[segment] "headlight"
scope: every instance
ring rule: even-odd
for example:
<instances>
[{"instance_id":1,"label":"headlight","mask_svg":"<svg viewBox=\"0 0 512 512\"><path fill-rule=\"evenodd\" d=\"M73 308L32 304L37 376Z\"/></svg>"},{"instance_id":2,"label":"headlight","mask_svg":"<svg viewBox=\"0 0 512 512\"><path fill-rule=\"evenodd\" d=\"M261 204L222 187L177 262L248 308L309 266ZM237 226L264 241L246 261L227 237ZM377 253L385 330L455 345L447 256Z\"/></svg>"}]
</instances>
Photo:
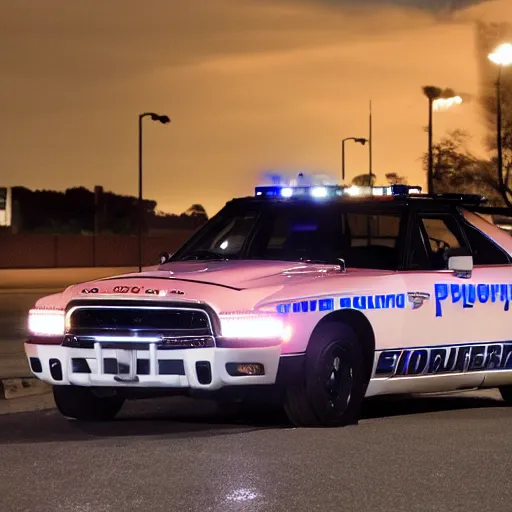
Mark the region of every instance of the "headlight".
<instances>
[{"instance_id":1,"label":"headlight","mask_svg":"<svg viewBox=\"0 0 512 512\"><path fill-rule=\"evenodd\" d=\"M222 336L226 338L237 339L280 339L287 342L289 336L289 329L282 320L270 314L238 313L221 314L220 317Z\"/></svg>"},{"instance_id":2,"label":"headlight","mask_svg":"<svg viewBox=\"0 0 512 512\"><path fill-rule=\"evenodd\" d=\"M61 310L33 309L29 311L28 327L30 332L35 335L44 336L57 336L64 335L65 329L65 312Z\"/></svg>"}]
</instances>

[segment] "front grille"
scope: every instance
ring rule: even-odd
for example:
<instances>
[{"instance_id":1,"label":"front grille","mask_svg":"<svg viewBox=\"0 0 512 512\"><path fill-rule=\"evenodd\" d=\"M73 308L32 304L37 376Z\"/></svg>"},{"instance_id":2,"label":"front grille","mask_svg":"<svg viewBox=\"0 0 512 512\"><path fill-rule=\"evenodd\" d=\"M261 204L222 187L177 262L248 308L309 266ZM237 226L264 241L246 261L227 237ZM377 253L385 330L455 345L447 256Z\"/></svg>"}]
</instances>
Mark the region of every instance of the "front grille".
<instances>
[{"instance_id":1,"label":"front grille","mask_svg":"<svg viewBox=\"0 0 512 512\"><path fill-rule=\"evenodd\" d=\"M69 322L69 332L76 334L84 334L91 331L104 333L114 331L119 334L142 332L148 334L160 334L169 337L184 335L191 336L198 336L211 335L211 329L208 316L204 311L188 309L160 308L129 308L100 306L92 307L79 307L71 311Z\"/></svg>"},{"instance_id":2,"label":"front grille","mask_svg":"<svg viewBox=\"0 0 512 512\"><path fill-rule=\"evenodd\" d=\"M149 350L151 344L153 343L161 350L183 349L190 348L201 348L214 347L215 345L213 336L160 338L156 341L148 342L140 341L140 337L144 337L139 335L138 337L128 336L119 341L114 341L107 339L100 338L100 343L103 349L145 350ZM64 338L63 346L74 348L80 348L93 349L96 342L98 342L98 336L91 335L85 336L66 335ZM134 341L129 341L131 337Z\"/></svg>"},{"instance_id":3,"label":"front grille","mask_svg":"<svg viewBox=\"0 0 512 512\"><path fill-rule=\"evenodd\" d=\"M68 313L66 334L64 342L65 346L80 348L93 348L95 343L100 343L103 348L116 348L148 350L150 345L154 344L160 349L201 348L215 346L211 321L207 312L200 309L159 306L129 306L85 305L71 308Z\"/></svg>"}]
</instances>

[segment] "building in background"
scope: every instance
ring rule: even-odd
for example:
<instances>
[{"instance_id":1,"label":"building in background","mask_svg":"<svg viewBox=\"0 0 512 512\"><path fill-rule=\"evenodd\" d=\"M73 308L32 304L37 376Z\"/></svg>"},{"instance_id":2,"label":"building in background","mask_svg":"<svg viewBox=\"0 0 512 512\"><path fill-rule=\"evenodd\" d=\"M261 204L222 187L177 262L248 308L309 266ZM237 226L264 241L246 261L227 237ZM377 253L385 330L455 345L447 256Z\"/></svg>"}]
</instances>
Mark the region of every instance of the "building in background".
<instances>
[{"instance_id":1,"label":"building in background","mask_svg":"<svg viewBox=\"0 0 512 512\"><path fill-rule=\"evenodd\" d=\"M12 189L9 187L0 187L0 229L10 229L12 222Z\"/></svg>"},{"instance_id":2,"label":"building in background","mask_svg":"<svg viewBox=\"0 0 512 512\"><path fill-rule=\"evenodd\" d=\"M92 192L84 187L75 187L63 191L41 190L31 190L20 186L0 189L0 229L11 234L41 234L56 235L60 234L101 235L134 235L137 231L139 214L138 201L136 197L119 195L112 192L104 191L102 186L96 186ZM162 234L179 230L195 230L208 220L208 216L202 204L194 204L182 214L170 214L157 210L157 202L146 198L143 202L144 207L143 216L145 234L155 233Z\"/></svg>"}]
</instances>

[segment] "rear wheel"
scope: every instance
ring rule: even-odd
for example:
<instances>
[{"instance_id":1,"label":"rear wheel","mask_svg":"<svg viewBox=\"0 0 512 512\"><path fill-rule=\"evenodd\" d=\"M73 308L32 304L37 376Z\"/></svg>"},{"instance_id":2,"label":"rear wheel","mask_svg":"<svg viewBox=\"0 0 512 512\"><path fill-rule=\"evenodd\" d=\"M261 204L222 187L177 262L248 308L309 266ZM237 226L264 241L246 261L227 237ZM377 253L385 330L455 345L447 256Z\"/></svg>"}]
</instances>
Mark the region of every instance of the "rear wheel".
<instances>
[{"instance_id":1,"label":"rear wheel","mask_svg":"<svg viewBox=\"0 0 512 512\"><path fill-rule=\"evenodd\" d=\"M301 382L289 387L286 392L285 409L289 419L295 426L314 427L333 427L357 424L367 385L362 350L354 333L348 326L334 323L325 323L316 328L309 343L306 355L305 374Z\"/></svg>"},{"instance_id":2,"label":"rear wheel","mask_svg":"<svg viewBox=\"0 0 512 512\"><path fill-rule=\"evenodd\" d=\"M106 421L111 420L118 414L124 403L124 398L116 395L110 396L97 396L91 388L76 386L53 386L53 393L56 405L60 413L66 417L82 421Z\"/></svg>"}]
</instances>

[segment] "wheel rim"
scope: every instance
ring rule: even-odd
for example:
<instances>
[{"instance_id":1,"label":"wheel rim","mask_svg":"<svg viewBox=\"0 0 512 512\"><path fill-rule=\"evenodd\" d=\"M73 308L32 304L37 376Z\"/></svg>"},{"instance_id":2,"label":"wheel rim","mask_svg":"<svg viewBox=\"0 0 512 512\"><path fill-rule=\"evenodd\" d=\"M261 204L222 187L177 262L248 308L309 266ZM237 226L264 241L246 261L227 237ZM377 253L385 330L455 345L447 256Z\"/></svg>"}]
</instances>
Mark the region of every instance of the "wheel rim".
<instances>
[{"instance_id":1,"label":"wheel rim","mask_svg":"<svg viewBox=\"0 0 512 512\"><path fill-rule=\"evenodd\" d=\"M338 346L336 346L325 355L325 360L324 371L320 382L323 383L323 390L327 403L327 408L333 416L338 416L343 414L349 405L352 394L353 376L353 369L347 353Z\"/></svg>"}]
</instances>

